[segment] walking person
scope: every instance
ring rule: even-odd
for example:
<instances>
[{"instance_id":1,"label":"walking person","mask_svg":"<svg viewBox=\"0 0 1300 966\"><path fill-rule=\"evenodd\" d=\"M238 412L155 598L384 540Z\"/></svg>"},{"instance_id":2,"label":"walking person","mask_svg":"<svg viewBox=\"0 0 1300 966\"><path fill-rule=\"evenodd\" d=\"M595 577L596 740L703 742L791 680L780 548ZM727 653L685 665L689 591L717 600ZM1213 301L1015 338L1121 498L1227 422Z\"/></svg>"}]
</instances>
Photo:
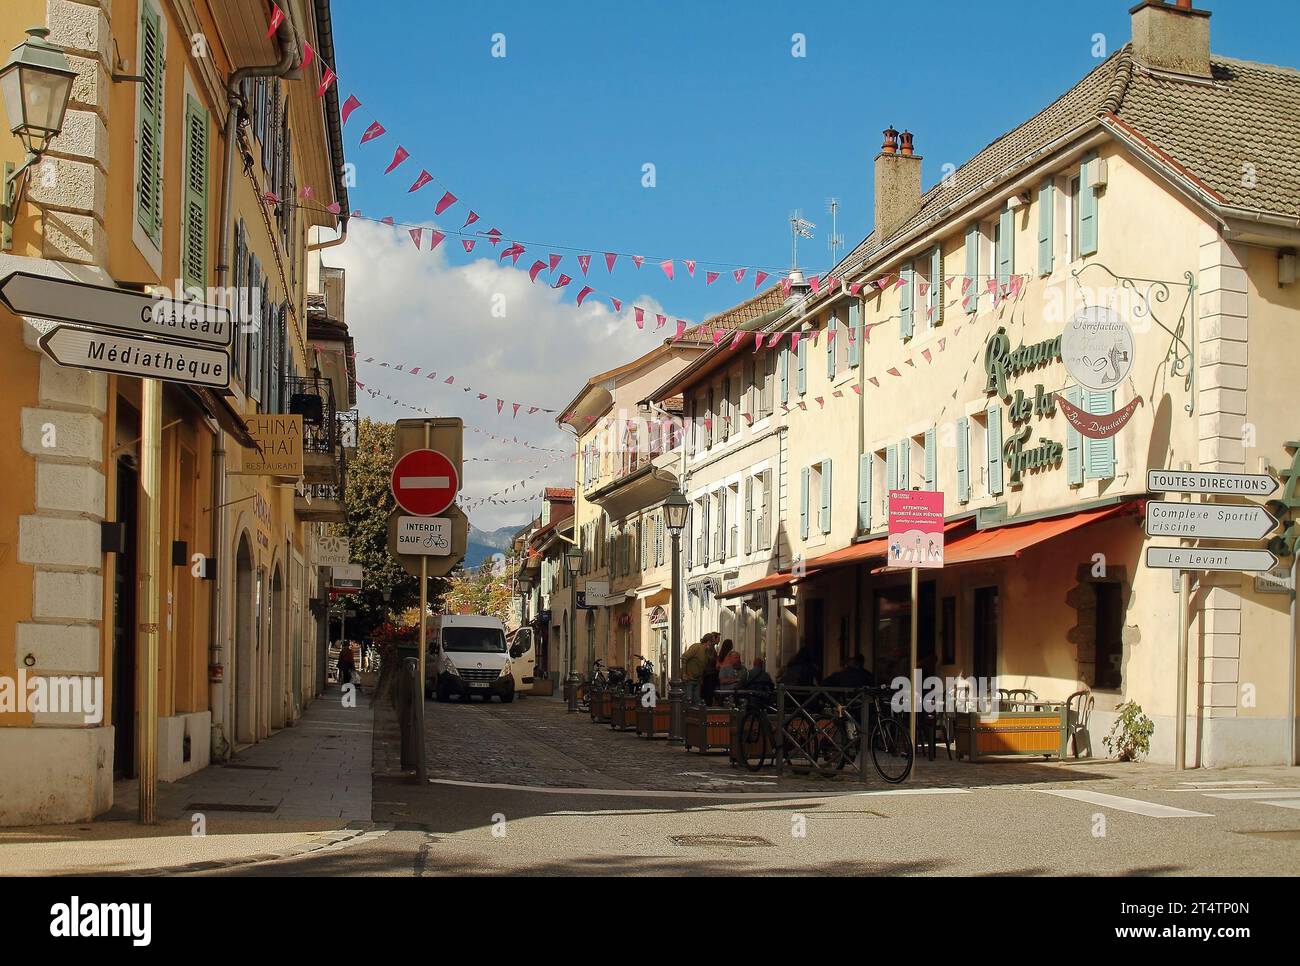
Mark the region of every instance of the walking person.
<instances>
[{"instance_id":1,"label":"walking person","mask_svg":"<svg viewBox=\"0 0 1300 966\"><path fill-rule=\"evenodd\" d=\"M356 671L354 652L350 641L344 641L338 657L339 681L340 685L345 685L353 681Z\"/></svg>"},{"instance_id":2,"label":"walking person","mask_svg":"<svg viewBox=\"0 0 1300 966\"><path fill-rule=\"evenodd\" d=\"M719 681L719 670L718 653L715 643L706 639L705 652L705 665L701 682L701 702L707 706L711 706Z\"/></svg>"}]
</instances>

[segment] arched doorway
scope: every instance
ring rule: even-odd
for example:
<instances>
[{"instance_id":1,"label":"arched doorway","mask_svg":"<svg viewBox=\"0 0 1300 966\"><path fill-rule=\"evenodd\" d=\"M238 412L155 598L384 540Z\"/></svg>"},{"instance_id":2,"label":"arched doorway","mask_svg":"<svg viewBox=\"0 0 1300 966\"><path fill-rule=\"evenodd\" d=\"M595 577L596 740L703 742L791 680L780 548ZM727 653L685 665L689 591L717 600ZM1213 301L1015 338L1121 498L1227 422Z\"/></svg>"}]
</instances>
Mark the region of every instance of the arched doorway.
<instances>
[{"instance_id":1,"label":"arched doorway","mask_svg":"<svg viewBox=\"0 0 1300 966\"><path fill-rule=\"evenodd\" d=\"M285 677L286 652L284 636L284 589L280 566L276 564L272 572L271 581L269 626L270 658L270 725L272 729L284 728L286 700Z\"/></svg>"},{"instance_id":2,"label":"arched doorway","mask_svg":"<svg viewBox=\"0 0 1300 966\"><path fill-rule=\"evenodd\" d=\"M236 743L248 744L256 740L255 672L256 662L254 599L254 577L252 553L246 536L241 536L236 554L235 568L234 669L234 738Z\"/></svg>"}]
</instances>

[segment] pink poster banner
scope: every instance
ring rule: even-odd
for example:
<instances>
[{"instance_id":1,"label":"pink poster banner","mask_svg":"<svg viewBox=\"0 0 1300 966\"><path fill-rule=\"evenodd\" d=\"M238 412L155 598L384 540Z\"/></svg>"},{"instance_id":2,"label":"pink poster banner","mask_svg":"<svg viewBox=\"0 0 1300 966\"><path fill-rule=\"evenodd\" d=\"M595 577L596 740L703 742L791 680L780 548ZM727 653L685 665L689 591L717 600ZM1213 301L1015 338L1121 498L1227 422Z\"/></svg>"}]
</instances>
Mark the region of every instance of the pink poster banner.
<instances>
[{"instance_id":1,"label":"pink poster banner","mask_svg":"<svg viewBox=\"0 0 1300 966\"><path fill-rule=\"evenodd\" d=\"M893 567L916 568L942 568L944 559L944 493L940 491L906 490L890 490L888 496L889 514L888 565Z\"/></svg>"}]
</instances>

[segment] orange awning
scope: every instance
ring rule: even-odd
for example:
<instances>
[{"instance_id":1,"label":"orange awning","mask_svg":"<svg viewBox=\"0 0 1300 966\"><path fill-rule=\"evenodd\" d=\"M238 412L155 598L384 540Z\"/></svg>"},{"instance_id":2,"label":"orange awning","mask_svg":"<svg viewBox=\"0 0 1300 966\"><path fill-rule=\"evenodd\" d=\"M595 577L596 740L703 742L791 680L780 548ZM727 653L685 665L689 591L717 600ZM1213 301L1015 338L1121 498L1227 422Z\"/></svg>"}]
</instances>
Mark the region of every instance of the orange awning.
<instances>
[{"instance_id":1,"label":"orange awning","mask_svg":"<svg viewBox=\"0 0 1300 966\"><path fill-rule=\"evenodd\" d=\"M806 565L810 568L825 569L856 564L875 558L886 558L888 551L888 537L880 537L875 539L855 544L809 560ZM973 518L968 517L946 523L944 530L946 536L956 530L972 523Z\"/></svg>"},{"instance_id":2,"label":"orange awning","mask_svg":"<svg viewBox=\"0 0 1300 966\"><path fill-rule=\"evenodd\" d=\"M790 585L794 580L794 575L789 572L779 572L731 589L716 595L718 599L738 597L780 588ZM812 569L807 569L799 579L806 579L817 572Z\"/></svg>"},{"instance_id":3,"label":"orange awning","mask_svg":"<svg viewBox=\"0 0 1300 966\"><path fill-rule=\"evenodd\" d=\"M1012 524L987 529L966 535L947 545L944 554L944 566L1006 558L1019 557L1024 550L1087 525L1117 516L1137 512L1141 506L1140 502L1129 501L1101 508L1018 524Z\"/></svg>"}]
</instances>

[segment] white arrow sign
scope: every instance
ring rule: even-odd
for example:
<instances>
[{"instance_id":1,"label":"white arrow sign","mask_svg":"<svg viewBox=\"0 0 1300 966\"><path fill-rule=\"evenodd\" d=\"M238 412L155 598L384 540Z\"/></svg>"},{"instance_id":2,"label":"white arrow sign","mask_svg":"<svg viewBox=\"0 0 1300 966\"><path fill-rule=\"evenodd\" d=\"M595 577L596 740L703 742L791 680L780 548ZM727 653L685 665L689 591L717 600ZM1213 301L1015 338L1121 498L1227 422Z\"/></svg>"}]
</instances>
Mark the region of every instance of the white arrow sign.
<instances>
[{"instance_id":1,"label":"white arrow sign","mask_svg":"<svg viewBox=\"0 0 1300 966\"><path fill-rule=\"evenodd\" d=\"M1149 501L1146 507L1146 535L1151 536L1166 536L1192 538L1255 540L1264 537L1277 525L1277 521L1265 508L1252 504L1185 503L1179 502Z\"/></svg>"},{"instance_id":2,"label":"white arrow sign","mask_svg":"<svg viewBox=\"0 0 1300 966\"><path fill-rule=\"evenodd\" d=\"M1194 548L1189 547L1147 547L1146 566L1164 569L1222 571L1268 571L1276 565L1277 559L1270 551L1258 549Z\"/></svg>"},{"instance_id":3,"label":"white arrow sign","mask_svg":"<svg viewBox=\"0 0 1300 966\"><path fill-rule=\"evenodd\" d=\"M1154 469L1147 472L1147 489L1154 492L1197 493L1268 497L1278 488L1278 481L1266 474L1224 473Z\"/></svg>"},{"instance_id":4,"label":"white arrow sign","mask_svg":"<svg viewBox=\"0 0 1300 966\"><path fill-rule=\"evenodd\" d=\"M136 338L58 324L39 338L39 346L59 365L174 382L225 388L230 384L229 358L225 350Z\"/></svg>"},{"instance_id":5,"label":"white arrow sign","mask_svg":"<svg viewBox=\"0 0 1300 966\"><path fill-rule=\"evenodd\" d=\"M225 347L233 343L233 327L229 310L217 305L154 296L127 290L15 271L0 281L0 300L15 314L167 338L173 338Z\"/></svg>"}]
</instances>

